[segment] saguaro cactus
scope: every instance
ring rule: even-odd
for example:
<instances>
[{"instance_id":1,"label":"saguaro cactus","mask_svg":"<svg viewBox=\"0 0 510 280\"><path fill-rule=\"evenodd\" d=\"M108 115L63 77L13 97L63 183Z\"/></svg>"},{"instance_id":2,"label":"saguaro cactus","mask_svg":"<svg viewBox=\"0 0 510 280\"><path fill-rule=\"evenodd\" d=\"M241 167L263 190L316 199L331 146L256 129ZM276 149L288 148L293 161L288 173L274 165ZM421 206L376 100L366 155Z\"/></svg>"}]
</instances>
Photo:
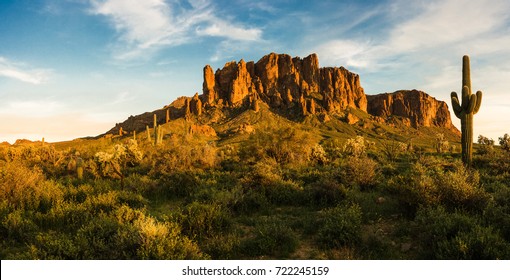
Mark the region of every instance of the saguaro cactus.
<instances>
[{"instance_id":1,"label":"saguaro cactus","mask_svg":"<svg viewBox=\"0 0 510 280\"><path fill-rule=\"evenodd\" d=\"M470 75L470 63L469 58L466 54L463 58L462 101L461 103L456 92L452 92L451 95L452 104L454 113L461 121L461 128L462 160L467 166L471 166L472 158L473 132L473 115L479 111L482 99L482 92L477 90L476 95L472 94L472 91Z\"/></svg>"}]
</instances>

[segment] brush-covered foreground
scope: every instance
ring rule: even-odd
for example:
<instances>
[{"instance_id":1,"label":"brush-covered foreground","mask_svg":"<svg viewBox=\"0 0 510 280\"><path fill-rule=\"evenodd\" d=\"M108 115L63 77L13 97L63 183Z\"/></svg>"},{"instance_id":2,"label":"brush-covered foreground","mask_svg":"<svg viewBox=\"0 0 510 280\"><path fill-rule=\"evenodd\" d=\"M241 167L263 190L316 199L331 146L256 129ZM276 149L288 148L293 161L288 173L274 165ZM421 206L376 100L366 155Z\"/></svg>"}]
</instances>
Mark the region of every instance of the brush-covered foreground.
<instances>
[{"instance_id":1,"label":"brush-covered foreground","mask_svg":"<svg viewBox=\"0 0 510 280\"><path fill-rule=\"evenodd\" d=\"M161 145L153 145L140 132L137 140L127 137L93 140L78 140L66 143L17 145L0 147L0 259L510 259L510 153L504 149L485 143L477 147L472 169L465 169L460 160L460 151L451 151L446 140L441 136L420 146L396 140L371 141L370 135L356 136L356 132L343 131L344 138L322 136L282 123L219 141L187 134L186 121L175 121L172 126L178 132L168 133Z\"/></svg>"}]
</instances>

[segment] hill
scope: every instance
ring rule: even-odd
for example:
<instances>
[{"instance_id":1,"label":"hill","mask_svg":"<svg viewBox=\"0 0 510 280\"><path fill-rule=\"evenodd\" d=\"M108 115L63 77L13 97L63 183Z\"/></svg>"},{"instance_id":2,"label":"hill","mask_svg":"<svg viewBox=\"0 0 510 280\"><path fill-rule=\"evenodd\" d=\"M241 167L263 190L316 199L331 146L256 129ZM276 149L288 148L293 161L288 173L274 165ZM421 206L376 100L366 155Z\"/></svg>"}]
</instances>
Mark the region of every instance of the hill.
<instances>
[{"instance_id":1,"label":"hill","mask_svg":"<svg viewBox=\"0 0 510 280\"><path fill-rule=\"evenodd\" d=\"M312 54L302 59L284 54L271 53L263 57L257 62L234 61L226 63L224 67L215 71L207 64L203 70L203 91L201 95L197 93L192 97L181 97L160 109L131 117L120 123L101 136L110 135L120 135L143 131L153 127L154 114L158 124L169 123L173 120L182 119L199 126L213 128L220 142L227 141L245 127L260 128L278 120L290 122L295 126L310 130L324 138L332 137L347 138L356 135L365 135L370 138L397 139L403 141L418 137L418 142L429 142L439 133L444 134L451 142L458 142L460 134L457 128L453 126L447 104L432 97L423 91L413 90L404 90L376 95L365 95L359 76L342 67L319 67L318 55ZM164 130L168 133L175 129L168 127Z\"/></svg>"}]
</instances>

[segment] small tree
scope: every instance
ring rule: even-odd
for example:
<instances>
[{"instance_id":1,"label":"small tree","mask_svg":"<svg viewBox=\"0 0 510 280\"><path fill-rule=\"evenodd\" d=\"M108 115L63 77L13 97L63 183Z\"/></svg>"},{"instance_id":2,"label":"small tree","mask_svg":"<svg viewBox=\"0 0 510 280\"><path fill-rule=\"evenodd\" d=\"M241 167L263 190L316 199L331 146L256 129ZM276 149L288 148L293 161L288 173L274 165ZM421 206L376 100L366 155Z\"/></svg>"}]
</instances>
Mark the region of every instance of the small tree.
<instances>
[{"instance_id":1,"label":"small tree","mask_svg":"<svg viewBox=\"0 0 510 280\"><path fill-rule=\"evenodd\" d=\"M510 151L510 137L506 132L505 135L503 137L499 137L499 143L504 150Z\"/></svg>"},{"instance_id":2,"label":"small tree","mask_svg":"<svg viewBox=\"0 0 510 280\"><path fill-rule=\"evenodd\" d=\"M479 135L477 143L480 144L479 149L480 153L485 154L492 152L494 149L494 145L495 141L492 139L490 139L482 135Z\"/></svg>"}]
</instances>

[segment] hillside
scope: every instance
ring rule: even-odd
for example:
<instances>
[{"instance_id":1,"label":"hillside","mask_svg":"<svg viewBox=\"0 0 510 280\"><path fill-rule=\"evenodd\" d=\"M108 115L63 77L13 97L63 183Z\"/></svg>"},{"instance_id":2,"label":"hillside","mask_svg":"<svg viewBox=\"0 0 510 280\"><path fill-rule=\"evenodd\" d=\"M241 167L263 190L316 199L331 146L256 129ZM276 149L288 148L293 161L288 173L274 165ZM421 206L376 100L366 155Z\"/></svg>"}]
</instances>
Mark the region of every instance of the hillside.
<instances>
[{"instance_id":1,"label":"hillside","mask_svg":"<svg viewBox=\"0 0 510 280\"><path fill-rule=\"evenodd\" d=\"M460 133L452 124L447 104L432 97L424 92L415 90L404 90L389 94L365 95L359 76L342 67L319 67L318 55L312 54L302 59L284 54L272 53L263 57L257 62L234 61L226 63L224 67L213 72L210 66L206 65L203 70L203 91L201 95L197 93L192 97L181 97L160 109L131 117L111 129L102 136L111 135L128 134L134 131L140 132L153 127L153 118L155 114L159 124L168 123L176 119L183 119L196 125L212 127L221 141L226 141L244 126L259 128L276 120L277 116L309 130L317 130L313 133L326 137L348 138L354 135L365 135L370 138L397 139L401 141L417 138L419 142L429 142L439 133L445 134L450 141L458 143ZM173 129L167 128L168 133Z\"/></svg>"}]
</instances>

